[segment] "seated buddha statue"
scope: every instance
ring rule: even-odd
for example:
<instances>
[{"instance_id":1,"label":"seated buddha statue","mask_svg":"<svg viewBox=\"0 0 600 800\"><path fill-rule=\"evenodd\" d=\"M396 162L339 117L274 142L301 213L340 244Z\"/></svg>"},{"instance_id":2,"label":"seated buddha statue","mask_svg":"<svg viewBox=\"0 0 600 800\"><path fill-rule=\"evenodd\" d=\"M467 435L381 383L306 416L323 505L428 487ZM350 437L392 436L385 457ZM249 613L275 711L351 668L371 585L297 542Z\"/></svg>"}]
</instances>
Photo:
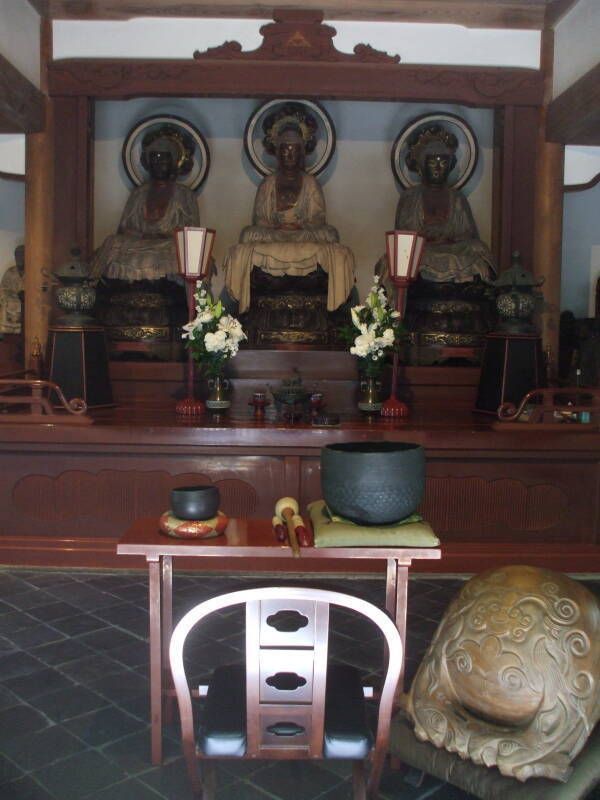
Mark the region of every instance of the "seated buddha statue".
<instances>
[{"instance_id":1,"label":"seated buddha statue","mask_svg":"<svg viewBox=\"0 0 600 800\"><path fill-rule=\"evenodd\" d=\"M301 126L289 120L280 125L272 140L272 149L277 158L277 170L260 183L255 200L252 224L242 230L238 244L229 249L224 265L226 291L238 304L238 309L253 344L286 343L304 343L327 344L332 330L327 318L345 303L354 287L354 257L349 248L340 244L337 230L327 223L323 192L315 177L304 170L306 143Z\"/></svg>"},{"instance_id":2,"label":"seated buddha statue","mask_svg":"<svg viewBox=\"0 0 600 800\"><path fill-rule=\"evenodd\" d=\"M457 138L439 125L433 125L421 130L410 140L406 161L408 168L419 175L420 183L402 192L396 208L395 229L418 231L426 240L418 279L410 288L407 301L406 322L408 329L417 334L424 362L435 360L443 353L443 360L452 357L452 347L461 347L464 353L470 350L472 360L477 361L483 335L490 327L492 313L486 280L493 279L495 272L494 259L487 245L480 239L468 200L462 192L448 185L449 176L456 164Z\"/></svg>"},{"instance_id":3,"label":"seated buddha statue","mask_svg":"<svg viewBox=\"0 0 600 800\"><path fill-rule=\"evenodd\" d=\"M22 311L24 291L24 245L18 245L14 252L15 264L7 269L0 282L0 334L20 334L22 329Z\"/></svg>"},{"instance_id":4,"label":"seated buddha statue","mask_svg":"<svg viewBox=\"0 0 600 800\"><path fill-rule=\"evenodd\" d=\"M94 254L91 264L91 277L101 279L98 289L98 316L106 326L109 337L115 342L135 341L137 345L145 343L154 357L170 357L169 343L180 341L180 327L187 318L185 293L179 273L173 232L178 227L199 225L199 213L195 194L177 179L179 165L186 156L183 144L173 136L148 136L143 140L141 161L150 178L132 191L124 209L117 232L107 238ZM127 351L126 344L119 349Z\"/></svg>"}]
</instances>

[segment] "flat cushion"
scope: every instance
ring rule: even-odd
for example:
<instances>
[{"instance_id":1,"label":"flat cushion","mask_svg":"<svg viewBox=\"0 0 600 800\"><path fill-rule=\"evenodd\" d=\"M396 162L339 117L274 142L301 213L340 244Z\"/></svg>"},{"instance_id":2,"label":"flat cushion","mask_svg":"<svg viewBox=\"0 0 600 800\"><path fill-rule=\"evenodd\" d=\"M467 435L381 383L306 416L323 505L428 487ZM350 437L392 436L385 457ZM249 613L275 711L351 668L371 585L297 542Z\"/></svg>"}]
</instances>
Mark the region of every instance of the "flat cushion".
<instances>
[{"instance_id":1,"label":"flat cushion","mask_svg":"<svg viewBox=\"0 0 600 800\"><path fill-rule=\"evenodd\" d=\"M323 500L319 500L307 505L313 527L315 547L387 546L392 547L436 547L441 543L428 523L422 520L413 522L414 516L393 525L383 526L361 526L338 517L331 517Z\"/></svg>"},{"instance_id":2,"label":"flat cushion","mask_svg":"<svg viewBox=\"0 0 600 800\"><path fill-rule=\"evenodd\" d=\"M325 723L323 752L324 758L363 759L368 755L373 745L373 738L366 721L365 702L359 670L347 665L332 664L328 667L325 713Z\"/></svg>"},{"instance_id":3,"label":"flat cushion","mask_svg":"<svg viewBox=\"0 0 600 800\"><path fill-rule=\"evenodd\" d=\"M198 733L198 744L204 755L216 757L242 757L246 751L246 681L245 666L241 664L217 666L210 681Z\"/></svg>"},{"instance_id":4,"label":"flat cushion","mask_svg":"<svg viewBox=\"0 0 600 800\"><path fill-rule=\"evenodd\" d=\"M242 757L246 751L246 678L244 665L229 665L216 668L210 681L198 733L198 745L204 755L214 757ZM331 665L328 670L325 715L325 726L323 755L327 758L361 759L367 756L372 746L372 736L366 722L364 697L359 672L349 665Z\"/></svg>"}]
</instances>

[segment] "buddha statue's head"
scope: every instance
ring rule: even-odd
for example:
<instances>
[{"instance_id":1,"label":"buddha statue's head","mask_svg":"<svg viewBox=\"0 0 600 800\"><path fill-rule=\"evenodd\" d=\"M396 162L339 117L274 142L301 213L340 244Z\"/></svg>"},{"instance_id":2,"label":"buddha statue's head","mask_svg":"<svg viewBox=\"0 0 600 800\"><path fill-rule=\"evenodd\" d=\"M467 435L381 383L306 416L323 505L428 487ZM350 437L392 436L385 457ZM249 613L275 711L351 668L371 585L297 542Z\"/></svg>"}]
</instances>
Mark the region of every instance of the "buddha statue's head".
<instances>
[{"instance_id":1,"label":"buddha statue's head","mask_svg":"<svg viewBox=\"0 0 600 800\"><path fill-rule=\"evenodd\" d=\"M166 180L177 177L179 165L183 155L180 144L172 138L165 136L159 136L142 145L141 163L149 173L152 179L157 180Z\"/></svg>"},{"instance_id":2,"label":"buddha statue's head","mask_svg":"<svg viewBox=\"0 0 600 800\"><path fill-rule=\"evenodd\" d=\"M452 170L456 164L456 150L458 146L458 142L455 136L437 124L419 130L408 142L409 147L406 162L410 170L415 171L419 174L423 183L432 186L440 186L446 183Z\"/></svg>"},{"instance_id":3,"label":"buddha statue's head","mask_svg":"<svg viewBox=\"0 0 600 800\"><path fill-rule=\"evenodd\" d=\"M266 117L263 124L264 135L263 144L267 153L277 158L279 169L290 170L305 170L305 157L311 154L317 146L317 123L315 117L307 111L302 104L294 102L288 102Z\"/></svg>"},{"instance_id":4,"label":"buddha statue's head","mask_svg":"<svg viewBox=\"0 0 600 800\"><path fill-rule=\"evenodd\" d=\"M305 148L304 139L300 130L297 126L291 125L287 125L280 133L277 139L277 147L276 152L279 168L285 171L300 170L304 170L305 152Z\"/></svg>"}]
</instances>

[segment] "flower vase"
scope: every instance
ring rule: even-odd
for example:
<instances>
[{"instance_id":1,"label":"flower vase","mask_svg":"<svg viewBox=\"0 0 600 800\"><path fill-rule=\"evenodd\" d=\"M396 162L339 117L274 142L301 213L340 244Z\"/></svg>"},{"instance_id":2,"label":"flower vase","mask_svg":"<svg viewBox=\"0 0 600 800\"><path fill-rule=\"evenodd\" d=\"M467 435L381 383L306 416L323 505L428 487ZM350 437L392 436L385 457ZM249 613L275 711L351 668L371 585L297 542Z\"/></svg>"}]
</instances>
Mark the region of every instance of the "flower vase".
<instances>
[{"instance_id":1,"label":"flower vase","mask_svg":"<svg viewBox=\"0 0 600 800\"><path fill-rule=\"evenodd\" d=\"M383 404L380 397L381 383L378 376L372 376L366 375L360 382L360 394L358 404L359 410L369 415L376 415L380 414Z\"/></svg>"},{"instance_id":2,"label":"flower vase","mask_svg":"<svg viewBox=\"0 0 600 800\"><path fill-rule=\"evenodd\" d=\"M228 379L221 375L215 375L207 380L209 392L205 405L210 412L216 415L224 413L231 407L231 401L227 398L227 393L230 389L231 385Z\"/></svg>"}]
</instances>

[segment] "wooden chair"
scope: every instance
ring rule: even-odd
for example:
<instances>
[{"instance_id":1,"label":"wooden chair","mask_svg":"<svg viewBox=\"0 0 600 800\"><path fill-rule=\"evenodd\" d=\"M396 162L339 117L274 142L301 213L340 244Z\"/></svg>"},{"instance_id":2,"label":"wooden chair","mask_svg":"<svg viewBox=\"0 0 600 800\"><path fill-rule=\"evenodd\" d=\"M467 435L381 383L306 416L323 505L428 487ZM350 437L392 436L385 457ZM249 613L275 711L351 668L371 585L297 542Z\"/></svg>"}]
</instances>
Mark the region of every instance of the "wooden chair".
<instances>
[{"instance_id":1,"label":"wooden chair","mask_svg":"<svg viewBox=\"0 0 600 800\"><path fill-rule=\"evenodd\" d=\"M335 758L353 760L353 787L355 800L375 799L388 746L391 716L403 659L402 642L397 629L386 613L368 602L342 593L308 588L273 587L236 591L200 603L183 617L173 632L170 645L170 662L179 708L183 750L195 796L208 800L213 797L215 783L214 765L208 760L218 758L308 759ZM209 615L238 604L245 604L246 632L246 664L216 667L209 684L200 725L195 733L191 693L184 666L183 649L190 630ZM379 700L376 735L374 739L365 721L364 695L358 671L347 665L328 664L329 605L349 609L371 620L384 635L387 651L387 668ZM365 759L371 762L368 785L365 778ZM207 759L199 775L197 760Z\"/></svg>"}]
</instances>

